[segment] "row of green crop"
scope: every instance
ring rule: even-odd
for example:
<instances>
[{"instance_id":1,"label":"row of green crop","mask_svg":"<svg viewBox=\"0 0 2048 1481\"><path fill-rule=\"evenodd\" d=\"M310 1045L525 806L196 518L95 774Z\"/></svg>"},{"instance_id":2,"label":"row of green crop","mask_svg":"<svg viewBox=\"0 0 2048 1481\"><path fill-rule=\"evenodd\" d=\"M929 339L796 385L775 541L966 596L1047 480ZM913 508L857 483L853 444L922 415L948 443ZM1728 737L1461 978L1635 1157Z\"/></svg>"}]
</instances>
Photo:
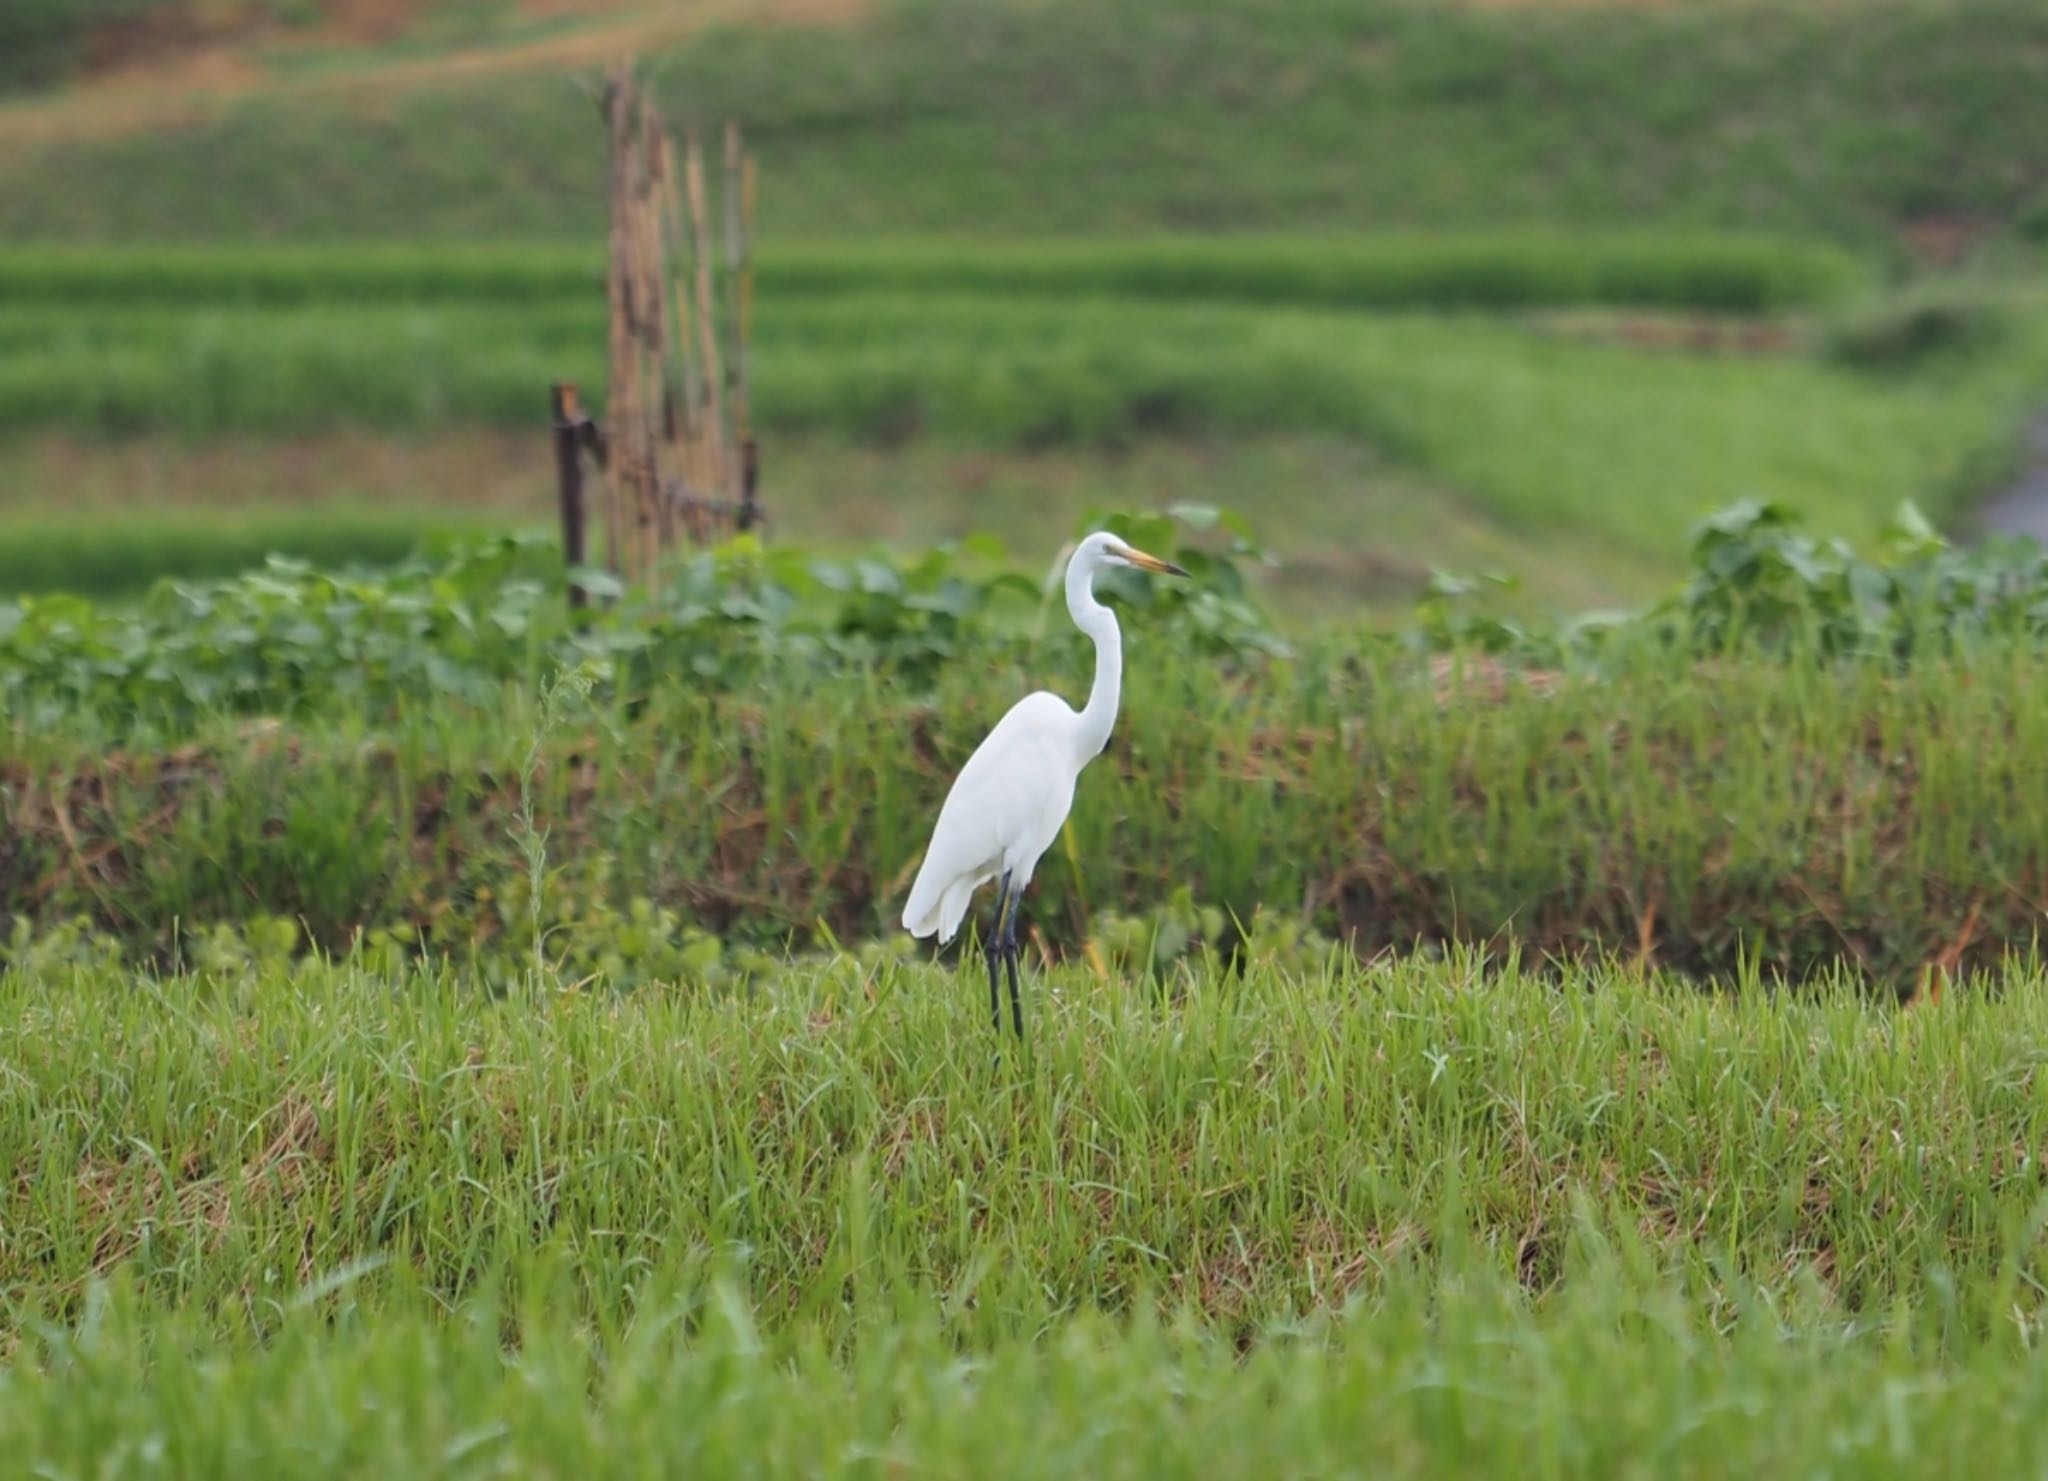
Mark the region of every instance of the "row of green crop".
<instances>
[{"instance_id":1,"label":"row of green crop","mask_svg":"<svg viewBox=\"0 0 2048 1481\"><path fill-rule=\"evenodd\" d=\"M164 578L188 581L224 578L259 568L274 554L309 561L330 569L391 567L424 549L445 548L489 526L451 511L381 508L286 509L122 512L117 519L108 515L10 514L0 546L0 599L17 593L63 591L96 598L138 597Z\"/></svg>"},{"instance_id":2,"label":"row of green crop","mask_svg":"<svg viewBox=\"0 0 2048 1481\"><path fill-rule=\"evenodd\" d=\"M1407 236L986 241L941 239L765 247L756 262L759 291L771 299L930 290L1059 297L1103 296L1341 307L1514 308L1613 305L1761 312L1826 305L1854 296L1869 280L1857 258L1822 244L1721 235L1567 234L1524 231ZM362 245L169 248L13 247L0 252L0 306L286 305L477 302L526 307L602 299L605 258L599 247Z\"/></svg>"},{"instance_id":3,"label":"row of green crop","mask_svg":"<svg viewBox=\"0 0 2048 1481\"><path fill-rule=\"evenodd\" d=\"M330 947L376 927L444 951L600 935L635 900L707 933L753 941L887 930L949 776L1006 706L1031 686L1084 690L1089 653L1032 583L943 556L804 569L799 553L739 550L693 563L653 602L569 631L556 586L514 546L384 580L341 581L285 566L227 585L166 592L137 614L54 600L0 605L0 671L16 754L0 792L11 849L0 859L0 911L39 921L79 910L148 951L172 953L180 928L261 912L294 920ZM1323 634L1287 655L1258 620L1229 556L1187 545L1191 582L1127 588L1128 696L1111 755L1087 776L1068 842L1043 865L1033 915L1052 940L1078 946L1101 910L1152 906L1179 890L1248 918L1257 908L1302 916L1366 949L1458 940L1567 952L1639 950L1691 971L1729 972L1744 954L1796 977L1843 959L1899 984L1943 952L1981 962L2028 940L2048 899L2048 850L2034 821L2048 808L2048 714L2029 700L2044 680L2042 557L1953 555L1904 530L1900 564L1844 562L1766 510L1743 510L1704 532L1698 577L1668 611L1619 627L1537 636L1440 609L1409 640ZM529 804L560 872L540 896L528 884Z\"/></svg>"},{"instance_id":4,"label":"row of green crop","mask_svg":"<svg viewBox=\"0 0 2048 1481\"><path fill-rule=\"evenodd\" d=\"M140 605L34 593L0 604L0 692L18 735L61 731L80 717L171 735L215 712L324 715L337 697L382 715L431 690L451 700L494 700L503 687L594 664L628 703L680 672L708 691L738 693L850 663L912 690L929 688L950 666L1047 648L1063 663L1086 651L1079 636L1057 621L1057 567L1041 581L1010 567L999 541L982 535L906 557L880 550L838 561L748 535L669 563L654 584L631 592L603 568L564 573L551 537L531 534L466 542L383 569L324 570L283 555L234 580L160 583ZM1556 624L1505 618L1486 603L1492 583L1439 572L1408 627L1393 632L1315 633L1306 644L1325 653L1472 651L1518 663L1610 673L1637 652L1911 664L2048 637L2048 558L2036 542L2009 539L1961 549L1949 546L1910 503L1898 510L1871 557L1809 534L1788 508L1749 501L1716 513L1694 533L1691 579L1655 607ZM1164 513L1086 513L1073 538L1102 527L1178 560L1187 578L1161 583L1120 570L1098 580L1141 634L1174 652L1247 664L1288 658L1291 650L1259 603L1245 566L1269 561L1239 512L1179 504ZM586 589L596 606L565 607L565 578Z\"/></svg>"}]
</instances>

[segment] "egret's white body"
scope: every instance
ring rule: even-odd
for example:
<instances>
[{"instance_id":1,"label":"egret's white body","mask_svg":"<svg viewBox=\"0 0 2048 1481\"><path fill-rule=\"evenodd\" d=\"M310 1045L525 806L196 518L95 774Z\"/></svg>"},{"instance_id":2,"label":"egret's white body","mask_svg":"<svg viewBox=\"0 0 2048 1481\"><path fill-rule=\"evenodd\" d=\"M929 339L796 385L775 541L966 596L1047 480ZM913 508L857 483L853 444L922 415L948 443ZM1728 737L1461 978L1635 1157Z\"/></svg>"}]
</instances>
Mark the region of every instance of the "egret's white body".
<instances>
[{"instance_id":1,"label":"egret's white body","mask_svg":"<svg viewBox=\"0 0 2048 1481\"><path fill-rule=\"evenodd\" d=\"M1177 567L1133 549L1112 535L1097 533L1082 541L1069 562L1064 583L1072 621L1096 644L1096 671L1089 698L1080 711L1050 692L1031 693L1012 707L968 759L946 798L903 913L902 924L915 938L935 935L944 944L956 935L976 889L993 879L1004 883L1009 901L1019 897L1069 814L1079 773L1107 744L1119 706L1122 664L1120 633L1114 614L1094 598L1092 582L1097 571L1118 564L1183 575ZM1002 898L998 899L997 941L1003 934Z\"/></svg>"},{"instance_id":2,"label":"egret's white body","mask_svg":"<svg viewBox=\"0 0 2048 1481\"><path fill-rule=\"evenodd\" d=\"M1086 710L1078 712L1057 696L1040 690L1015 704L970 757L947 796L904 912L903 925L914 936L953 940L977 888L1008 874L1011 892L1022 892L1068 815L1081 769L1104 747L1108 730L1089 747L1081 732ZM1116 698L1113 679L1108 717L1113 723ZM1112 652L1117 641L1112 617Z\"/></svg>"}]
</instances>

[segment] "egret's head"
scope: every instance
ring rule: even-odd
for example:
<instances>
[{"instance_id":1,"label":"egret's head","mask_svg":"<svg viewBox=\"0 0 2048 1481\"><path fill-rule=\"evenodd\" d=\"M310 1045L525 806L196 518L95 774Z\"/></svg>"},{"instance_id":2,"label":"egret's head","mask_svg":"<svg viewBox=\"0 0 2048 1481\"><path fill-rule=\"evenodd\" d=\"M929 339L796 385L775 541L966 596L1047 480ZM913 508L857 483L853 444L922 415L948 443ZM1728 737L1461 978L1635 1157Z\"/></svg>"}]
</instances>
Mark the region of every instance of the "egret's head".
<instances>
[{"instance_id":1,"label":"egret's head","mask_svg":"<svg viewBox=\"0 0 2048 1481\"><path fill-rule=\"evenodd\" d=\"M1099 532L1086 538L1076 552L1076 560L1091 566L1128 566L1158 574L1186 577L1188 573L1179 566L1131 546L1120 538L1106 532Z\"/></svg>"}]
</instances>

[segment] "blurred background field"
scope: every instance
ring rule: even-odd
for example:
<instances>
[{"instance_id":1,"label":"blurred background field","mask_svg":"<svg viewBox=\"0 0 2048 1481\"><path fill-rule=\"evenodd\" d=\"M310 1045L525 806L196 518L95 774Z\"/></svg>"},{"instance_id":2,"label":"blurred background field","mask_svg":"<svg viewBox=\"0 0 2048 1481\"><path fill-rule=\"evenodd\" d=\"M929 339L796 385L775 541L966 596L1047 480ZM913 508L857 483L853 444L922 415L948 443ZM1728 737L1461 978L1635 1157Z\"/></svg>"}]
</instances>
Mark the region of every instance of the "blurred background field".
<instances>
[{"instance_id":1,"label":"blurred background field","mask_svg":"<svg viewBox=\"0 0 2048 1481\"><path fill-rule=\"evenodd\" d=\"M1778 500L1844 537L1866 540L1904 497L1959 534L2023 470L2026 426L2048 396L2048 308L2034 286L2048 220L2039 8L2012 0L1862 0L1852 5L1162 4L905 0L639 6L502 0L446 5L43 0L11 11L0 159L0 587L138 591L155 574L222 572L244 561L252 528L286 551L381 558L416 531L548 527L545 385L565 378L602 393L602 133L591 93L600 63L630 46L677 117L743 120L762 163L758 403L776 532L827 549L997 531L1029 561L1046 554L1038 512L1196 500L1245 509L1283 562L1268 583L1293 613L1405 609L1438 566L1509 571L1528 611L1642 602L1678 576L1691 523L1736 497ZM130 555L74 556L69 521L101 532L105 504L121 503ZM197 535L226 507L217 550Z\"/></svg>"}]
</instances>

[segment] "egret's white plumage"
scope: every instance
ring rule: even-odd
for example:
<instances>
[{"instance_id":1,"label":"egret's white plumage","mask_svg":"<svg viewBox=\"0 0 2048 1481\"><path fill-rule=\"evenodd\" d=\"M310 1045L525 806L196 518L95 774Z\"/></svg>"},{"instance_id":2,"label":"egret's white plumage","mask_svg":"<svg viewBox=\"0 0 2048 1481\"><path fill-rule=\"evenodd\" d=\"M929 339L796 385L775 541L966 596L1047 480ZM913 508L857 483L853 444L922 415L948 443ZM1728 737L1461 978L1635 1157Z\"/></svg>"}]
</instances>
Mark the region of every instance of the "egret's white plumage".
<instances>
[{"instance_id":1,"label":"egret's white plumage","mask_svg":"<svg viewBox=\"0 0 2048 1481\"><path fill-rule=\"evenodd\" d=\"M1082 540L1066 568L1067 607L1076 625L1095 642L1097 657L1095 677L1086 706L1078 711L1049 691L1029 694L1009 710L967 761L945 800L903 914L903 926L914 936L950 941L958 931L974 892L986 882L1006 879L1011 899L1021 894L1068 815L1081 769L1105 748L1115 720L1120 694L1122 659L1119 628L1113 613L1094 598L1092 583L1097 571L1118 564L1183 575L1178 569L1103 532ZM1000 899L997 929L1002 930Z\"/></svg>"}]
</instances>

